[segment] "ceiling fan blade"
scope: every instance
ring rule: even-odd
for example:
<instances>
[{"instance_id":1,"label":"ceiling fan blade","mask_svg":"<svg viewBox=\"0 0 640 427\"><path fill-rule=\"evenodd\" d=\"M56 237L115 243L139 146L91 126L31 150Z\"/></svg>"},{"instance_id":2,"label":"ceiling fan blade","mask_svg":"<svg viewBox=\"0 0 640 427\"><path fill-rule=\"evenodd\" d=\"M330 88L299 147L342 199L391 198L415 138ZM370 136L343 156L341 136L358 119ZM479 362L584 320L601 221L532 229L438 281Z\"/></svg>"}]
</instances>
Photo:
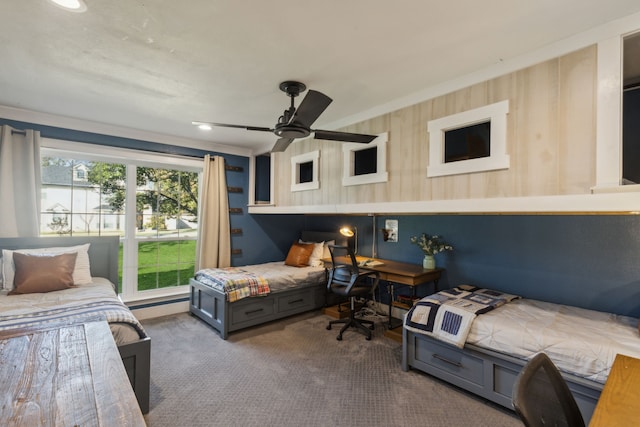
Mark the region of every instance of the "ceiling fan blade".
<instances>
[{"instance_id":1,"label":"ceiling fan blade","mask_svg":"<svg viewBox=\"0 0 640 427\"><path fill-rule=\"evenodd\" d=\"M262 131L273 132L273 129L266 127L261 127L245 125L226 124L222 123L205 122L193 121L192 124L195 125L207 125L221 127L235 128L248 130L255 131Z\"/></svg>"},{"instance_id":2,"label":"ceiling fan blade","mask_svg":"<svg viewBox=\"0 0 640 427\"><path fill-rule=\"evenodd\" d=\"M329 105L333 100L319 91L309 90L305 97L300 104L295 112L291 122L306 128L309 128L313 124Z\"/></svg>"},{"instance_id":3,"label":"ceiling fan blade","mask_svg":"<svg viewBox=\"0 0 640 427\"><path fill-rule=\"evenodd\" d=\"M287 148L293 141L295 139L291 138L279 138L276 143L272 149L271 152L284 152Z\"/></svg>"},{"instance_id":4,"label":"ceiling fan blade","mask_svg":"<svg viewBox=\"0 0 640 427\"><path fill-rule=\"evenodd\" d=\"M359 143L368 143L374 140L378 136L372 135L351 133L343 132L320 130L313 130L315 139L319 139L339 141Z\"/></svg>"}]
</instances>

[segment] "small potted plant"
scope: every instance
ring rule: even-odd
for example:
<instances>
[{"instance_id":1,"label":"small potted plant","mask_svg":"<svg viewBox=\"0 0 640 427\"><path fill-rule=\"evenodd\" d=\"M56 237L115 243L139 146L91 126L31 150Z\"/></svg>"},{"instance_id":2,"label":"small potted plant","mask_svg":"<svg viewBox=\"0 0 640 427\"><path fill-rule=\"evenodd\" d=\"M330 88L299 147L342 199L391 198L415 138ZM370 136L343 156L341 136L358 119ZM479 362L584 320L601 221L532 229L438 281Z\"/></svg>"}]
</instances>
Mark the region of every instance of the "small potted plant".
<instances>
[{"instance_id":1,"label":"small potted plant","mask_svg":"<svg viewBox=\"0 0 640 427\"><path fill-rule=\"evenodd\" d=\"M434 255L447 250L453 250L453 247L442 240L441 236L435 235L431 236L423 232L419 237L413 236L410 239L411 243L420 247L424 254L423 263L423 268L428 269L432 269L436 268Z\"/></svg>"}]
</instances>

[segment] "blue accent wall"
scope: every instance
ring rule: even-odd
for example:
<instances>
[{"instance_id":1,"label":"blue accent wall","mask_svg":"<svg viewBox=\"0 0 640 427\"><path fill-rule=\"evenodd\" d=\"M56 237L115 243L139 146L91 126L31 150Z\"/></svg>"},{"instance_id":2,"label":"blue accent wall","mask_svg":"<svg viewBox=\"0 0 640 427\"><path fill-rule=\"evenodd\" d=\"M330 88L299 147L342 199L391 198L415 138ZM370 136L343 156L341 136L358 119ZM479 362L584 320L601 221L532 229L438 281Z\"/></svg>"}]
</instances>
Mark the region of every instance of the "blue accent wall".
<instances>
[{"instance_id":1,"label":"blue accent wall","mask_svg":"<svg viewBox=\"0 0 640 427\"><path fill-rule=\"evenodd\" d=\"M376 216L376 241L378 258L421 264L423 256L421 250L409 241L411 236L423 233L441 235L455 250L436 255L437 266L447 268L438 286L444 288L466 283L518 294L526 297L637 317L640 317L640 216L636 215L407 215L403 216ZM305 227L309 229L336 230L343 225L355 225L358 229L358 253L363 256L371 256L373 236L372 216L306 216ZM386 219L398 219L398 243L384 242L380 231ZM433 292L433 286L424 286L417 291L426 294ZM384 287L380 298L386 299Z\"/></svg>"}]
</instances>

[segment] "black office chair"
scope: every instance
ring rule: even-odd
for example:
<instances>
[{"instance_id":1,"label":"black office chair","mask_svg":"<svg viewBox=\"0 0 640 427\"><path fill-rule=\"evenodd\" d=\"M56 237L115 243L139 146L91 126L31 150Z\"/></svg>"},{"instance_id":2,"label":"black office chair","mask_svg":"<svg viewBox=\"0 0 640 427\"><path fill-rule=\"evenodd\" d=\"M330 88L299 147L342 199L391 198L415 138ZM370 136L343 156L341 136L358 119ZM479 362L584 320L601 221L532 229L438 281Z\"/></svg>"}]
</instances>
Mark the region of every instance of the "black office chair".
<instances>
[{"instance_id":1,"label":"black office chair","mask_svg":"<svg viewBox=\"0 0 640 427\"><path fill-rule=\"evenodd\" d=\"M344 325L337 336L337 340L342 340L342 335L347 328L354 327L364 332L367 340L371 339L374 322L367 320L355 318L355 301L356 297L370 295L376 288L379 281L379 273L370 271L366 272L361 272L358 267L354 253L348 246L329 245L328 247L331 255L332 265L329 275L327 287L328 291L344 297L348 297L350 302L350 313L349 318L333 320L327 325L327 330L331 330L332 325L344 323Z\"/></svg>"},{"instance_id":2,"label":"black office chair","mask_svg":"<svg viewBox=\"0 0 640 427\"><path fill-rule=\"evenodd\" d=\"M578 406L567 384L557 368L545 353L537 353L524 367L517 377L513 388L512 403L515 410L526 427L560 426L573 427L585 427L584 421Z\"/></svg>"}]
</instances>

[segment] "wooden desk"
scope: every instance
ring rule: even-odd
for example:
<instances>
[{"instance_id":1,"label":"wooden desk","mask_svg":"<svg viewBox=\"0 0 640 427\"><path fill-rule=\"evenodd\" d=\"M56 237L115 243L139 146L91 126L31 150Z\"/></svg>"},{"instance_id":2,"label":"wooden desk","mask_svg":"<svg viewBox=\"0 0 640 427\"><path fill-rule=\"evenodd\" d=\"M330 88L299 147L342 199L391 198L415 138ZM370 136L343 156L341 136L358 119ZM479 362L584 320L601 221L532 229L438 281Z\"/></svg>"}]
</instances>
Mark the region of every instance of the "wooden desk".
<instances>
[{"instance_id":1,"label":"wooden desk","mask_svg":"<svg viewBox=\"0 0 640 427\"><path fill-rule=\"evenodd\" d=\"M2 334L0 342L0 388L3 394L0 412L0 426L146 426L107 322L100 321L51 329L17 333L9 331Z\"/></svg>"},{"instance_id":2,"label":"wooden desk","mask_svg":"<svg viewBox=\"0 0 640 427\"><path fill-rule=\"evenodd\" d=\"M392 316L392 308L394 304L393 291L396 284L411 287L411 295L415 297L415 287L430 282L434 282L435 287L434 291L437 291L437 284L444 269L440 268L432 269L425 269L420 265L381 259L356 256L357 262L368 260L382 261L382 265L372 266L364 266L358 267L362 270L379 272L380 280L386 280L389 298L388 311L388 328L392 329L402 324L401 319L394 319ZM325 259L323 261L331 266L331 259ZM411 307L395 304L400 307L408 309Z\"/></svg>"},{"instance_id":3,"label":"wooden desk","mask_svg":"<svg viewBox=\"0 0 640 427\"><path fill-rule=\"evenodd\" d=\"M615 426L640 426L640 359L618 354L615 359L609 375L599 399L588 427Z\"/></svg>"}]
</instances>

